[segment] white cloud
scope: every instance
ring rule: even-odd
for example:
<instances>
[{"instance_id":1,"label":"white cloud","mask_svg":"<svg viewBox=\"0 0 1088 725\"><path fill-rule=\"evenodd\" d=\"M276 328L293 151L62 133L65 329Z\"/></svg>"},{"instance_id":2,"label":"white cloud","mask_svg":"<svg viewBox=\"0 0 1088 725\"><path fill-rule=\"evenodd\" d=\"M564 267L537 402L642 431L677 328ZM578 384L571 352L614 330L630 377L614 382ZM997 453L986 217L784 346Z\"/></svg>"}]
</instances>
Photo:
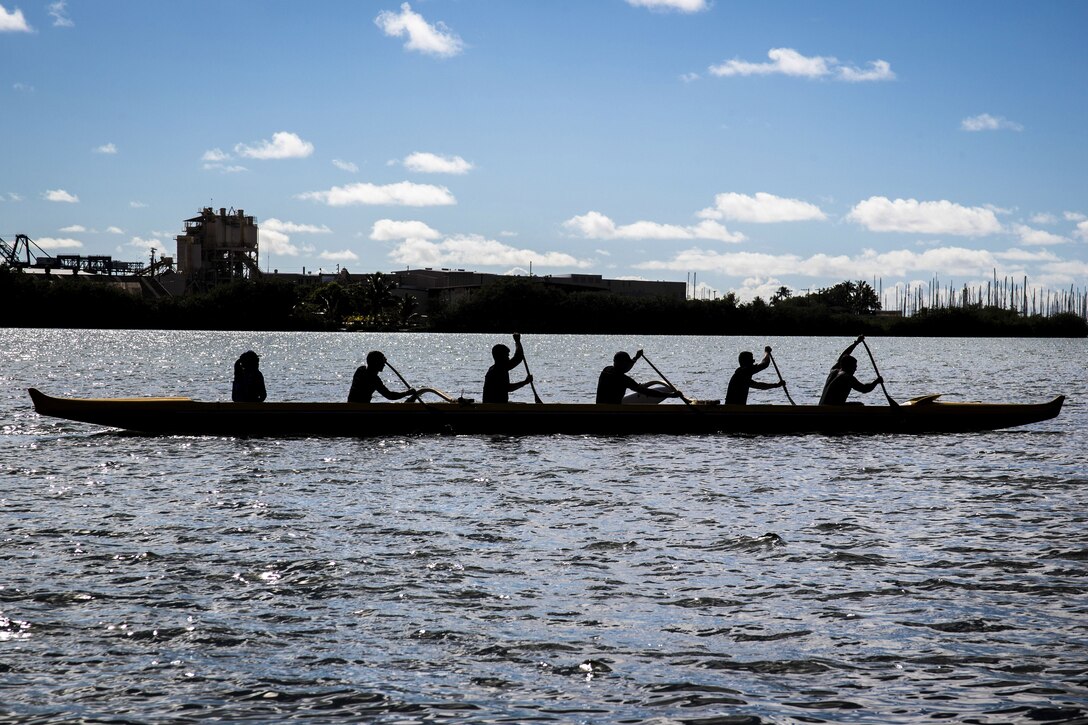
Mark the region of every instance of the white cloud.
<instances>
[{"instance_id":1,"label":"white cloud","mask_svg":"<svg viewBox=\"0 0 1088 725\"><path fill-rule=\"evenodd\" d=\"M84 233L88 230L84 226L77 224L67 226L59 229L58 231L66 233Z\"/></svg>"},{"instance_id":2,"label":"white cloud","mask_svg":"<svg viewBox=\"0 0 1088 725\"><path fill-rule=\"evenodd\" d=\"M262 224L259 229L258 233L260 247L268 254L273 254L287 256L297 256L301 253L301 249L296 245L291 243L289 235L283 232L269 228Z\"/></svg>"},{"instance_id":3,"label":"white cloud","mask_svg":"<svg viewBox=\"0 0 1088 725\"><path fill-rule=\"evenodd\" d=\"M1031 246L1054 245L1068 243L1073 241L1065 237L1042 230L1038 230L1021 224L1013 225L1013 232L1019 236L1022 244Z\"/></svg>"},{"instance_id":4,"label":"white cloud","mask_svg":"<svg viewBox=\"0 0 1088 725\"><path fill-rule=\"evenodd\" d=\"M305 158L310 156L314 150L313 144L302 139L295 133L282 131L274 133L271 140L263 140L252 146L240 143L234 147L235 153L244 157L262 160L297 158Z\"/></svg>"},{"instance_id":5,"label":"white cloud","mask_svg":"<svg viewBox=\"0 0 1088 725\"><path fill-rule=\"evenodd\" d=\"M83 243L79 240L68 238L58 238L47 237L34 240L37 245L44 250L66 249L83 248Z\"/></svg>"},{"instance_id":6,"label":"white cloud","mask_svg":"<svg viewBox=\"0 0 1088 725\"><path fill-rule=\"evenodd\" d=\"M12 88L17 92L33 93L35 90L35 86L19 82L13 84Z\"/></svg>"},{"instance_id":7,"label":"white cloud","mask_svg":"<svg viewBox=\"0 0 1088 725\"><path fill-rule=\"evenodd\" d=\"M745 222L766 223L817 220L823 220L827 217L818 206L799 200L779 197L765 192L758 192L753 196L731 192L717 194L715 198L715 206L699 213L702 218L728 219Z\"/></svg>"},{"instance_id":8,"label":"white cloud","mask_svg":"<svg viewBox=\"0 0 1088 725\"><path fill-rule=\"evenodd\" d=\"M1067 211L1063 213L1064 220L1071 221L1079 222L1088 219L1088 216L1082 213L1076 212Z\"/></svg>"},{"instance_id":9,"label":"white cloud","mask_svg":"<svg viewBox=\"0 0 1088 725\"><path fill-rule=\"evenodd\" d=\"M961 121L961 130L971 132L1004 130L1023 131L1023 125L1013 122L999 116L995 117L987 113L984 113L976 116L966 118Z\"/></svg>"},{"instance_id":10,"label":"white cloud","mask_svg":"<svg viewBox=\"0 0 1088 725\"><path fill-rule=\"evenodd\" d=\"M66 5L66 0L57 0L49 4L48 9L49 14L54 18L54 27L74 27L74 22L69 18Z\"/></svg>"},{"instance_id":11,"label":"white cloud","mask_svg":"<svg viewBox=\"0 0 1088 725\"><path fill-rule=\"evenodd\" d=\"M403 162L404 166L410 170L421 173L445 173L463 175L475 167L460 156L444 157L432 153L420 152L415 152L406 157Z\"/></svg>"},{"instance_id":12,"label":"white cloud","mask_svg":"<svg viewBox=\"0 0 1088 725\"><path fill-rule=\"evenodd\" d=\"M159 253L165 253L168 244L173 243L161 238L144 238L137 236L133 236L127 244L127 246L143 250L146 254L152 251Z\"/></svg>"},{"instance_id":13,"label":"white cloud","mask_svg":"<svg viewBox=\"0 0 1088 725\"><path fill-rule=\"evenodd\" d=\"M27 23L21 10L17 8L12 12L7 11L3 5L0 5L0 32L32 32L32 28Z\"/></svg>"},{"instance_id":14,"label":"white cloud","mask_svg":"<svg viewBox=\"0 0 1088 725\"><path fill-rule=\"evenodd\" d=\"M93 151L96 153L102 154L111 155L118 153L117 147L112 143L107 143L96 147Z\"/></svg>"},{"instance_id":15,"label":"white cloud","mask_svg":"<svg viewBox=\"0 0 1088 725\"><path fill-rule=\"evenodd\" d=\"M1084 241L1088 242L1088 221L1082 221L1077 224L1076 232L1074 232L1075 236L1076 236Z\"/></svg>"},{"instance_id":16,"label":"white cloud","mask_svg":"<svg viewBox=\"0 0 1088 725\"><path fill-rule=\"evenodd\" d=\"M1060 259L1053 253L1045 250L1041 251L1029 251L1016 248L1011 248L1003 252L994 252L996 258L1008 261L1021 262L1058 261Z\"/></svg>"},{"instance_id":17,"label":"white cloud","mask_svg":"<svg viewBox=\"0 0 1088 725\"><path fill-rule=\"evenodd\" d=\"M202 168L208 171L219 171L223 173L235 173L244 172L248 170L245 166L230 164L225 162L231 161L233 157L219 148L214 148L204 152L201 159L204 162Z\"/></svg>"},{"instance_id":18,"label":"white cloud","mask_svg":"<svg viewBox=\"0 0 1088 725\"><path fill-rule=\"evenodd\" d=\"M124 230L116 226L109 226L106 230L107 233L114 234L124 234Z\"/></svg>"},{"instance_id":19,"label":"white cloud","mask_svg":"<svg viewBox=\"0 0 1088 725\"><path fill-rule=\"evenodd\" d=\"M369 239L377 241L385 241L415 238L416 239L435 239L441 237L440 233L421 221L397 221L389 219L381 219L374 223Z\"/></svg>"},{"instance_id":20,"label":"white cloud","mask_svg":"<svg viewBox=\"0 0 1088 725\"><path fill-rule=\"evenodd\" d=\"M791 48L772 48L768 53L771 62L752 62L735 59L707 68L711 74L720 77L766 75L776 74L813 79L832 77L849 82L878 81L891 80L896 77L888 62L881 60L870 61L866 69L842 65L836 58L829 56L805 56Z\"/></svg>"},{"instance_id":21,"label":"white cloud","mask_svg":"<svg viewBox=\"0 0 1088 725\"><path fill-rule=\"evenodd\" d=\"M58 189L54 190L47 190L44 195L45 199L52 202L75 203L79 202L78 196L69 193L62 189Z\"/></svg>"},{"instance_id":22,"label":"white cloud","mask_svg":"<svg viewBox=\"0 0 1088 725\"><path fill-rule=\"evenodd\" d=\"M282 221L276 218L269 218L261 222L260 229L264 230L281 232L286 234L297 233L323 234L333 232L330 228L325 225L299 224L288 221Z\"/></svg>"},{"instance_id":23,"label":"white cloud","mask_svg":"<svg viewBox=\"0 0 1088 725\"><path fill-rule=\"evenodd\" d=\"M887 61L881 60L869 61L867 68L863 69L847 66L837 68L838 79L848 82L864 82L894 80L896 76Z\"/></svg>"},{"instance_id":24,"label":"white cloud","mask_svg":"<svg viewBox=\"0 0 1088 725\"><path fill-rule=\"evenodd\" d=\"M130 208L147 208L148 204L138 201L130 201L129 204Z\"/></svg>"},{"instance_id":25,"label":"white cloud","mask_svg":"<svg viewBox=\"0 0 1088 725\"><path fill-rule=\"evenodd\" d=\"M946 234L962 236L979 236L1000 232L1002 228L993 211L982 207L965 207L946 200L936 201L918 201L914 199L897 199L893 201L886 198L874 196L857 204L845 218L863 225L871 231L884 232L901 232L931 234Z\"/></svg>"},{"instance_id":26,"label":"white cloud","mask_svg":"<svg viewBox=\"0 0 1088 725\"><path fill-rule=\"evenodd\" d=\"M287 256L296 256L310 248L292 243L290 234L322 234L331 233L331 229L324 225L300 224L289 221L283 221L276 218L270 218L262 221L259 227L259 243L268 253Z\"/></svg>"},{"instance_id":27,"label":"white cloud","mask_svg":"<svg viewBox=\"0 0 1088 725\"><path fill-rule=\"evenodd\" d=\"M319 258L323 260L337 262L358 261L359 257L355 252L346 249L339 251L324 251L319 254Z\"/></svg>"},{"instance_id":28,"label":"white cloud","mask_svg":"<svg viewBox=\"0 0 1088 725\"><path fill-rule=\"evenodd\" d=\"M691 13L700 12L708 9L709 7L707 0L627 0L628 4L634 7L644 7L652 10L675 11L683 13Z\"/></svg>"},{"instance_id":29,"label":"white cloud","mask_svg":"<svg viewBox=\"0 0 1088 725\"><path fill-rule=\"evenodd\" d=\"M538 252L528 249L518 249L494 240L487 239L479 235L456 235L439 242L432 242L422 239L407 239L390 252L389 258L397 263L420 267L442 267L517 266L526 267L531 264L537 267L584 268L592 265L589 260L581 260L562 252Z\"/></svg>"},{"instance_id":30,"label":"white cloud","mask_svg":"<svg viewBox=\"0 0 1088 725\"><path fill-rule=\"evenodd\" d=\"M8 192L6 200L4 197L0 196L0 201L20 202L23 201L23 197L19 194L14 192Z\"/></svg>"},{"instance_id":31,"label":"white cloud","mask_svg":"<svg viewBox=\"0 0 1088 725\"><path fill-rule=\"evenodd\" d=\"M710 220L705 220L694 226L684 226L663 224L647 221L639 221L625 225L618 225L610 218L596 211L591 211L586 214L574 217L564 222L563 226L572 232L588 239L635 239L680 240L705 239L731 243L742 242L745 238L744 234L730 232L720 223Z\"/></svg>"},{"instance_id":32,"label":"white cloud","mask_svg":"<svg viewBox=\"0 0 1088 725\"><path fill-rule=\"evenodd\" d=\"M683 251L670 260L639 263L636 268L660 270L711 272L733 277L803 276L816 278L843 279L867 279L875 277L900 277L919 272L964 277L990 274L993 269L1002 267L998 255L987 250L977 250L958 247L941 247L918 252L911 250L897 250L881 253L867 249L857 256L817 254L806 258L791 254L776 255L751 252L738 252L726 253L695 248Z\"/></svg>"},{"instance_id":33,"label":"white cloud","mask_svg":"<svg viewBox=\"0 0 1088 725\"><path fill-rule=\"evenodd\" d=\"M368 205L421 206L439 206L456 204L456 200L446 187L406 182L399 182L381 186L370 183L358 183L336 187L323 191L306 192L298 195L298 198L319 201L331 206Z\"/></svg>"},{"instance_id":34,"label":"white cloud","mask_svg":"<svg viewBox=\"0 0 1088 725\"><path fill-rule=\"evenodd\" d=\"M685 73L680 76L680 80L686 83L692 83L696 81L700 80L701 77L698 73L691 72Z\"/></svg>"},{"instance_id":35,"label":"white cloud","mask_svg":"<svg viewBox=\"0 0 1088 725\"><path fill-rule=\"evenodd\" d=\"M441 22L431 25L419 14L411 10L410 3L403 3L399 14L389 11L382 11L375 19L376 25L389 37L407 37L406 49L440 57L452 57L462 53L464 42Z\"/></svg>"},{"instance_id":36,"label":"white cloud","mask_svg":"<svg viewBox=\"0 0 1088 725\"><path fill-rule=\"evenodd\" d=\"M358 170L358 166L354 163L338 159L333 159L331 164L340 169L352 173L356 173Z\"/></svg>"},{"instance_id":37,"label":"white cloud","mask_svg":"<svg viewBox=\"0 0 1088 725\"><path fill-rule=\"evenodd\" d=\"M1038 213L1029 218L1031 222L1037 224L1053 224L1057 223L1058 219L1054 214L1046 213Z\"/></svg>"}]
</instances>

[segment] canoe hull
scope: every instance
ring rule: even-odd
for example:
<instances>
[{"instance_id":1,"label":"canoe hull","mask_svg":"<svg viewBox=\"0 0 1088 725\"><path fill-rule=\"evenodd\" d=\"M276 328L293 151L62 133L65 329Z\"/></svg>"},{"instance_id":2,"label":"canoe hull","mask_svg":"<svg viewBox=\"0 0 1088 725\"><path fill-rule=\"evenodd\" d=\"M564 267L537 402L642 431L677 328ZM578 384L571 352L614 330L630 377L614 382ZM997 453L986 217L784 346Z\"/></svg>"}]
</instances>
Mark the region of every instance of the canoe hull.
<instances>
[{"instance_id":1,"label":"canoe hull","mask_svg":"<svg viewBox=\"0 0 1088 725\"><path fill-rule=\"evenodd\" d=\"M43 415L148 434L235 436L331 436L364 437L422 434L489 434L506 435L573 434L583 435L682 434L927 433L973 432L1020 426L1057 417L1065 397L1038 404L945 403L928 401L920 405L882 406L790 406L776 405L722 406L644 405L400 403L377 404L268 402L262 403L205 402L182 398L130 398L99 399L53 398L33 389L29 390L36 410Z\"/></svg>"}]
</instances>

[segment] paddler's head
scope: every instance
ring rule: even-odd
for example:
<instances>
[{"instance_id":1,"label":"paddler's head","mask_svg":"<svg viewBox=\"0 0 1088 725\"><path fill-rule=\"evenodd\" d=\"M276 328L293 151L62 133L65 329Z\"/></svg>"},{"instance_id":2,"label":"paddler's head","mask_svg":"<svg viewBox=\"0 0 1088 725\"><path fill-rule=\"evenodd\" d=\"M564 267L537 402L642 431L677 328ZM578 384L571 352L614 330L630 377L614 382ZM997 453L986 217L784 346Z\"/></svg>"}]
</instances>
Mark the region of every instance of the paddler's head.
<instances>
[{"instance_id":1,"label":"paddler's head","mask_svg":"<svg viewBox=\"0 0 1088 725\"><path fill-rule=\"evenodd\" d=\"M494 360L498 363L508 361L510 357L510 349L505 344L496 344L492 349L492 353Z\"/></svg>"},{"instance_id":2,"label":"paddler's head","mask_svg":"<svg viewBox=\"0 0 1088 725\"><path fill-rule=\"evenodd\" d=\"M744 351L739 354L738 359L739 363L741 367L748 367L753 366L755 362L753 353L749 351Z\"/></svg>"},{"instance_id":3,"label":"paddler's head","mask_svg":"<svg viewBox=\"0 0 1088 725\"><path fill-rule=\"evenodd\" d=\"M379 351L371 351L366 358L366 362L367 368L375 373L380 373L384 368L386 364L386 359L383 353Z\"/></svg>"},{"instance_id":4,"label":"paddler's head","mask_svg":"<svg viewBox=\"0 0 1088 725\"><path fill-rule=\"evenodd\" d=\"M633 367L634 362L629 354L621 350L614 355L614 366L619 372L626 373Z\"/></svg>"},{"instance_id":5,"label":"paddler's head","mask_svg":"<svg viewBox=\"0 0 1088 725\"><path fill-rule=\"evenodd\" d=\"M842 360L841 369L848 373L852 374L856 371L858 363L856 359L852 356L847 355Z\"/></svg>"}]
</instances>

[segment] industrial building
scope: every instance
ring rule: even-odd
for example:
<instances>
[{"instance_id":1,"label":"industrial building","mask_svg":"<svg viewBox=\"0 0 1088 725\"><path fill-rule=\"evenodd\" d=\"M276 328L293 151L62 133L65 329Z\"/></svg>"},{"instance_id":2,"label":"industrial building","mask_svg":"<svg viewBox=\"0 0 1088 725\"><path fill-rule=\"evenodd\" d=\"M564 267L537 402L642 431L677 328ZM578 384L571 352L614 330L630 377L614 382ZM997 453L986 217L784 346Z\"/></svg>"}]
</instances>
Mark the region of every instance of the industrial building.
<instances>
[{"instance_id":1,"label":"industrial building","mask_svg":"<svg viewBox=\"0 0 1088 725\"><path fill-rule=\"evenodd\" d=\"M253 216L246 216L243 210L220 208L217 213L210 207L204 207L198 216L185 220L185 231L176 237L177 247L176 264L184 283L184 292L203 291L224 283L261 276L258 264L258 227Z\"/></svg>"}]
</instances>

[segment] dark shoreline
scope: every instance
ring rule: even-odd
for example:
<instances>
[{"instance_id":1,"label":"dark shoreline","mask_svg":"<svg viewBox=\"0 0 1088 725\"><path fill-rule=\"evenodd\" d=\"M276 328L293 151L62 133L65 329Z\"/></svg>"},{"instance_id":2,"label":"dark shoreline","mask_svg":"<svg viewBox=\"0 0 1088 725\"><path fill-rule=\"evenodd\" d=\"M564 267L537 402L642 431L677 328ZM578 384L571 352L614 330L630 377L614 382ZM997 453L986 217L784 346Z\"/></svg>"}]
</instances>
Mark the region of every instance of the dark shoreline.
<instances>
[{"instance_id":1,"label":"dark shoreline","mask_svg":"<svg viewBox=\"0 0 1088 725\"><path fill-rule=\"evenodd\" d=\"M2 326L29 328L209 330L234 331L376 331L568 334L734 335L811 336L984 337L1088 338L1088 321L1071 311L1052 315L1024 315L1015 310L981 305L924 310L908 317L879 313L879 304L858 304L855 297L828 294L854 284L843 283L829 290L800 297L741 303L732 295L716 300L683 300L636 298L589 292L564 292L529 278L484 287L456 305L433 302L428 315L415 312L418 302L387 292L382 297L335 282L303 285L278 281L248 281L229 284L201 294L156 299L138 296L98 281L38 277L0 268L0 302L7 313Z\"/></svg>"}]
</instances>

